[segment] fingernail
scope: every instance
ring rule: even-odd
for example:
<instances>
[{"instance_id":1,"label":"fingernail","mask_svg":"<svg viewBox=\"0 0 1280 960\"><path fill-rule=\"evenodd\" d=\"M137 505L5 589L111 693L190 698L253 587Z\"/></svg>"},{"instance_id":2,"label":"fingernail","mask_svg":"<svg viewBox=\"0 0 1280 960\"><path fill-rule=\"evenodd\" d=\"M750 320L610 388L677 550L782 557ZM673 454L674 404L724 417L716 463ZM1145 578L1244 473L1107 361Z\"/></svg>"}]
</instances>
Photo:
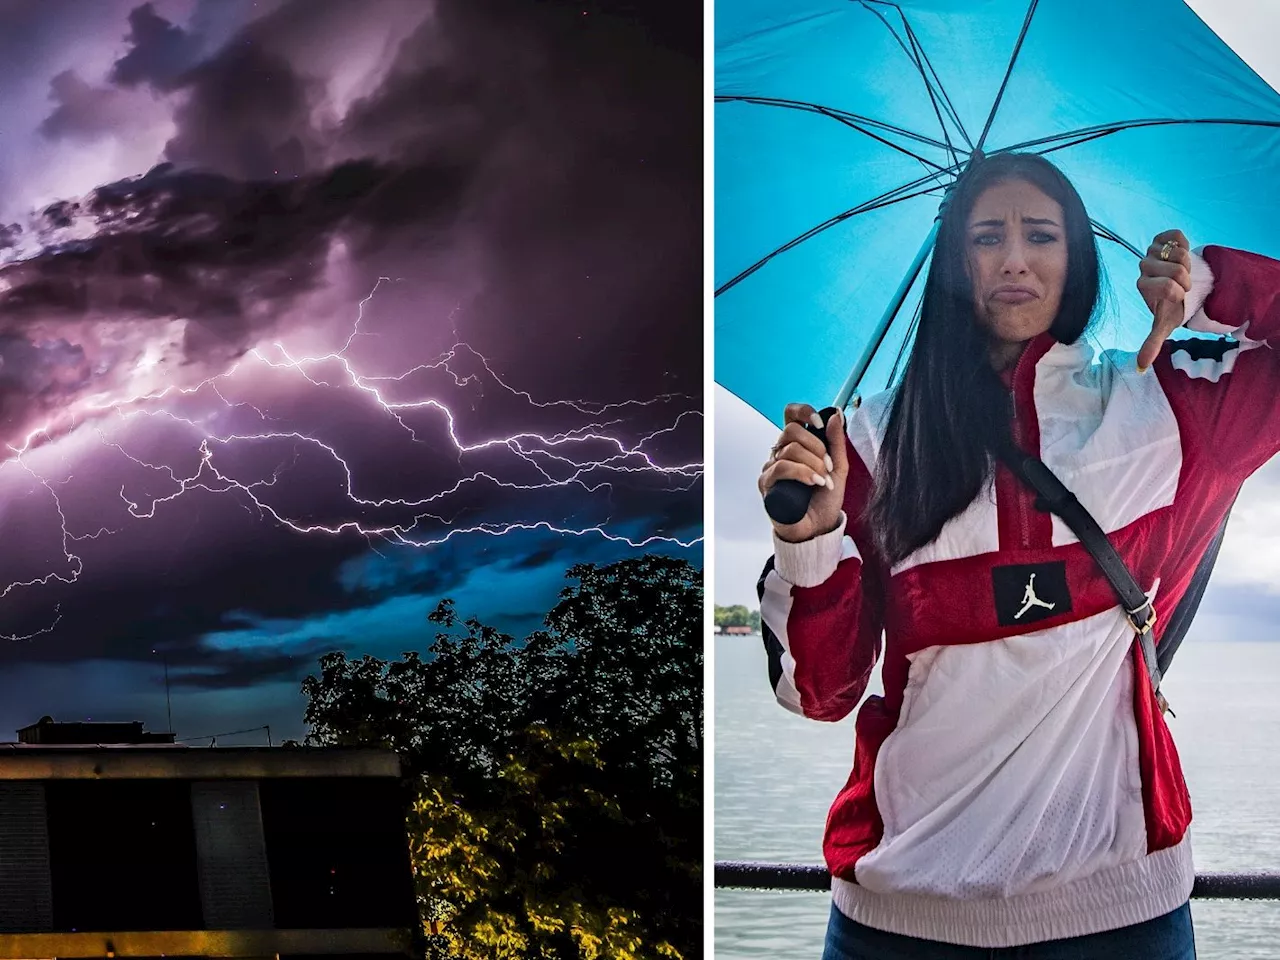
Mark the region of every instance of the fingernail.
<instances>
[{"instance_id":1,"label":"fingernail","mask_svg":"<svg viewBox=\"0 0 1280 960\"><path fill-rule=\"evenodd\" d=\"M816 412L811 414L810 421L816 428L822 429L824 426L821 416Z\"/></svg>"},{"instance_id":2,"label":"fingernail","mask_svg":"<svg viewBox=\"0 0 1280 960\"><path fill-rule=\"evenodd\" d=\"M828 472L832 472L834 469L833 461L830 455L824 455L824 464Z\"/></svg>"},{"instance_id":3,"label":"fingernail","mask_svg":"<svg viewBox=\"0 0 1280 960\"><path fill-rule=\"evenodd\" d=\"M827 476L826 479L825 484L828 490L834 490L834 482L832 476Z\"/></svg>"},{"instance_id":4,"label":"fingernail","mask_svg":"<svg viewBox=\"0 0 1280 960\"><path fill-rule=\"evenodd\" d=\"M844 416L843 411L837 410L835 416L840 424L843 424L844 420ZM860 398L855 398L854 407L857 408L860 404Z\"/></svg>"},{"instance_id":5,"label":"fingernail","mask_svg":"<svg viewBox=\"0 0 1280 960\"><path fill-rule=\"evenodd\" d=\"M826 479L820 475L815 472L812 476L812 485L826 485Z\"/></svg>"},{"instance_id":6,"label":"fingernail","mask_svg":"<svg viewBox=\"0 0 1280 960\"><path fill-rule=\"evenodd\" d=\"M1145 374L1149 368L1146 366L1139 364L1137 367L1139 374Z\"/></svg>"}]
</instances>

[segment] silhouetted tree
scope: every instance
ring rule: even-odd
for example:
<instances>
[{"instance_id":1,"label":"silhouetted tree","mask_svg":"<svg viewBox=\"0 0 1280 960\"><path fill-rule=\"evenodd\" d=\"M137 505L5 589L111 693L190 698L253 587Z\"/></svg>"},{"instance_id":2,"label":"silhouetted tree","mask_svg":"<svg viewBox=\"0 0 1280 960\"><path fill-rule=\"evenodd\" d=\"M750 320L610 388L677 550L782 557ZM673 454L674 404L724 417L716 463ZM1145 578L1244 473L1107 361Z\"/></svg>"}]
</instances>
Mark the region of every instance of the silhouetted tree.
<instances>
[{"instance_id":1,"label":"silhouetted tree","mask_svg":"<svg viewBox=\"0 0 1280 960\"><path fill-rule=\"evenodd\" d=\"M700 573L685 561L650 555L600 567L579 564L567 572L571 582L539 630L522 643L474 619L460 619L451 601L442 601L428 618L439 629L425 656L413 651L392 662L333 654L322 657L320 675L304 680L310 744L378 744L397 750L419 786L410 822L415 868L427 919L444 920L449 951L464 957L650 958L698 955L701 936L702 587Z\"/></svg>"}]
</instances>

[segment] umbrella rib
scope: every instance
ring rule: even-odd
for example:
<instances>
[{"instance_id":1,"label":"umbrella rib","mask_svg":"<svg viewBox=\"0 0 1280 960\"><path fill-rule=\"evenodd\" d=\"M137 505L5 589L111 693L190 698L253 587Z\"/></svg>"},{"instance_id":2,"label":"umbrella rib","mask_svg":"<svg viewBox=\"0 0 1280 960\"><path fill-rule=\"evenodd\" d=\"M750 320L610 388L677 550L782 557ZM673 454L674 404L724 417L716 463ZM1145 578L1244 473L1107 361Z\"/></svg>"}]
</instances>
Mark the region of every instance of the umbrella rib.
<instances>
[{"instance_id":1,"label":"umbrella rib","mask_svg":"<svg viewBox=\"0 0 1280 960\"><path fill-rule=\"evenodd\" d=\"M914 39L914 35L904 12L899 7L898 12L911 47L913 62L923 82L940 129L950 151L953 164L959 164L959 155L951 139L939 103L939 99L935 92L921 55L921 51Z\"/></svg>"},{"instance_id":2,"label":"umbrella rib","mask_svg":"<svg viewBox=\"0 0 1280 960\"><path fill-rule=\"evenodd\" d=\"M979 139L976 150L981 151L988 135L1008 84L1009 80L1032 20L1033 15L1038 5L1038 0L1031 0L1025 18L998 91Z\"/></svg>"},{"instance_id":3,"label":"umbrella rib","mask_svg":"<svg viewBox=\"0 0 1280 960\"><path fill-rule=\"evenodd\" d=\"M1280 121L1272 121L1241 118L1198 118L1186 119L1164 118L1150 118L1137 120L1121 121L1073 130L1016 144L1004 148L999 152L1009 152L1021 150L1072 138L1085 136L1089 139L1126 130L1151 126L1204 124L1254 126L1280 128Z\"/></svg>"},{"instance_id":4,"label":"umbrella rib","mask_svg":"<svg viewBox=\"0 0 1280 960\"><path fill-rule=\"evenodd\" d=\"M973 144L938 74L904 15L903 17L908 35L914 47L918 49L920 56L928 67L937 85L940 94L947 108L948 115L956 126L970 151L973 149Z\"/></svg>"},{"instance_id":5,"label":"umbrella rib","mask_svg":"<svg viewBox=\"0 0 1280 960\"><path fill-rule=\"evenodd\" d=\"M859 2L862 7L880 20L885 27L899 44L905 54L915 67L924 85L948 151L954 164L959 162L958 154L951 140L928 75L914 46L910 49L884 15L861 0L852 0L852 2ZM910 29L903 11L895 4L889 4L896 9L910 37Z\"/></svg>"},{"instance_id":6,"label":"umbrella rib","mask_svg":"<svg viewBox=\"0 0 1280 960\"><path fill-rule=\"evenodd\" d=\"M1118 131L1116 128L1100 131L1077 139L1055 145L1044 150L1038 151L1041 156L1060 150L1065 149L1107 136Z\"/></svg>"},{"instance_id":7,"label":"umbrella rib","mask_svg":"<svg viewBox=\"0 0 1280 960\"><path fill-rule=\"evenodd\" d=\"M1091 218L1090 222L1096 233L1103 238L1111 241L1125 248L1140 259L1144 256L1141 251L1118 234L1098 221Z\"/></svg>"},{"instance_id":8,"label":"umbrella rib","mask_svg":"<svg viewBox=\"0 0 1280 960\"><path fill-rule=\"evenodd\" d=\"M931 181L934 177L926 176L880 195L830 218L815 226L772 251L715 290L714 296L718 297L756 272L777 256L794 248L809 239L859 214L869 212L903 201L925 195L937 188L932 184L920 190L903 194Z\"/></svg>"},{"instance_id":9,"label":"umbrella rib","mask_svg":"<svg viewBox=\"0 0 1280 960\"><path fill-rule=\"evenodd\" d=\"M949 145L941 141L897 127L891 124L838 109L804 101L742 95L715 95L715 103L740 102L761 106L769 106L818 113L840 121L852 126L851 121L880 129L940 150L949 150Z\"/></svg>"},{"instance_id":10,"label":"umbrella rib","mask_svg":"<svg viewBox=\"0 0 1280 960\"><path fill-rule=\"evenodd\" d=\"M902 153L939 172L945 172L948 168L944 167L862 127L849 119L833 114L823 107L817 107L816 112L828 116L889 147ZM953 158L953 166L959 163L954 150L949 144Z\"/></svg>"},{"instance_id":11,"label":"umbrella rib","mask_svg":"<svg viewBox=\"0 0 1280 960\"><path fill-rule=\"evenodd\" d=\"M891 7L897 11L902 21L908 38L915 53L911 57L922 72L921 60L927 66L937 86L938 91L947 109L947 113L961 135L970 151L973 149L973 144L936 70L910 24L900 4L889 0L856 0L866 7L871 3ZM881 17L887 28L893 33L887 22ZM930 82L926 76L926 86Z\"/></svg>"}]
</instances>

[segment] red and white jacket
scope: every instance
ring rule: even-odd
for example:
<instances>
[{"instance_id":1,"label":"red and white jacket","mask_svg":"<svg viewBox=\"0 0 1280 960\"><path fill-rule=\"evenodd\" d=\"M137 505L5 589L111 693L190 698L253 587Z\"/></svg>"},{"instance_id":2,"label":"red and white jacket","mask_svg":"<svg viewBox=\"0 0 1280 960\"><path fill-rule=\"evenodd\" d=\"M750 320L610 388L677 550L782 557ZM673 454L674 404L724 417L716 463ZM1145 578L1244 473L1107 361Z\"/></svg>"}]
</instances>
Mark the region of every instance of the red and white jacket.
<instances>
[{"instance_id":1,"label":"red and white jacket","mask_svg":"<svg viewBox=\"0 0 1280 960\"><path fill-rule=\"evenodd\" d=\"M824 844L838 909L859 923L910 936L983 947L1012 946L1103 931L1161 916L1186 902L1195 878L1186 830L1193 815L1177 752L1141 664L1132 629L1095 561L1058 517L1034 509L1034 496L1001 464L986 492L945 525L938 538L889 570L877 559L862 521L890 396L873 397L847 419L850 469L842 527L799 545L779 541L759 585L776 698L788 708L817 720L839 721L861 700L884 641L883 696L868 697L857 714L853 772L830 810ZM1046 334L1030 342L1011 374L1016 434L1024 449L1036 452L1095 517L1163 616L1174 609L1244 480L1280 448L1280 358L1267 341L1280 336L1280 262L1211 245L1194 255L1187 327L1236 339L1169 340L1150 372L1138 373L1134 355L1059 344Z\"/></svg>"}]
</instances>

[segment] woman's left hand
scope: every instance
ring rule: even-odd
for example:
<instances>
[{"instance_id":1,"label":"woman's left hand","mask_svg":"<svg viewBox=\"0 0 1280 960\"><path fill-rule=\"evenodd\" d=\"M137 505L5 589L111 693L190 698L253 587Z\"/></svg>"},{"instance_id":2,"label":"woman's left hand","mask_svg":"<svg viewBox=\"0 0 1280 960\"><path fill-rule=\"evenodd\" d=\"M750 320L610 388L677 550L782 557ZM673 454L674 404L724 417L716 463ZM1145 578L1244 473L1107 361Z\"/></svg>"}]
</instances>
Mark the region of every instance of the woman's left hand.
<instances>
[{"instance_id":1,"label":"woman's left hand","mask_svg":"<svg viewBox=\"0 0 1280 960\"><path fill-rule=\"evenodd\" d=\"M1151 332L1139 351L1137 361L1138 370L1143 373L1155 360L1164 341L1184 323L1185 296L1191 289L1191 264L1190 243L1180 230L1168 230L1156 235L1141 264L1137 287L1154 318ZM1165 259L1160 256L1169 244Z\"/></svg>"}]
</instances>

